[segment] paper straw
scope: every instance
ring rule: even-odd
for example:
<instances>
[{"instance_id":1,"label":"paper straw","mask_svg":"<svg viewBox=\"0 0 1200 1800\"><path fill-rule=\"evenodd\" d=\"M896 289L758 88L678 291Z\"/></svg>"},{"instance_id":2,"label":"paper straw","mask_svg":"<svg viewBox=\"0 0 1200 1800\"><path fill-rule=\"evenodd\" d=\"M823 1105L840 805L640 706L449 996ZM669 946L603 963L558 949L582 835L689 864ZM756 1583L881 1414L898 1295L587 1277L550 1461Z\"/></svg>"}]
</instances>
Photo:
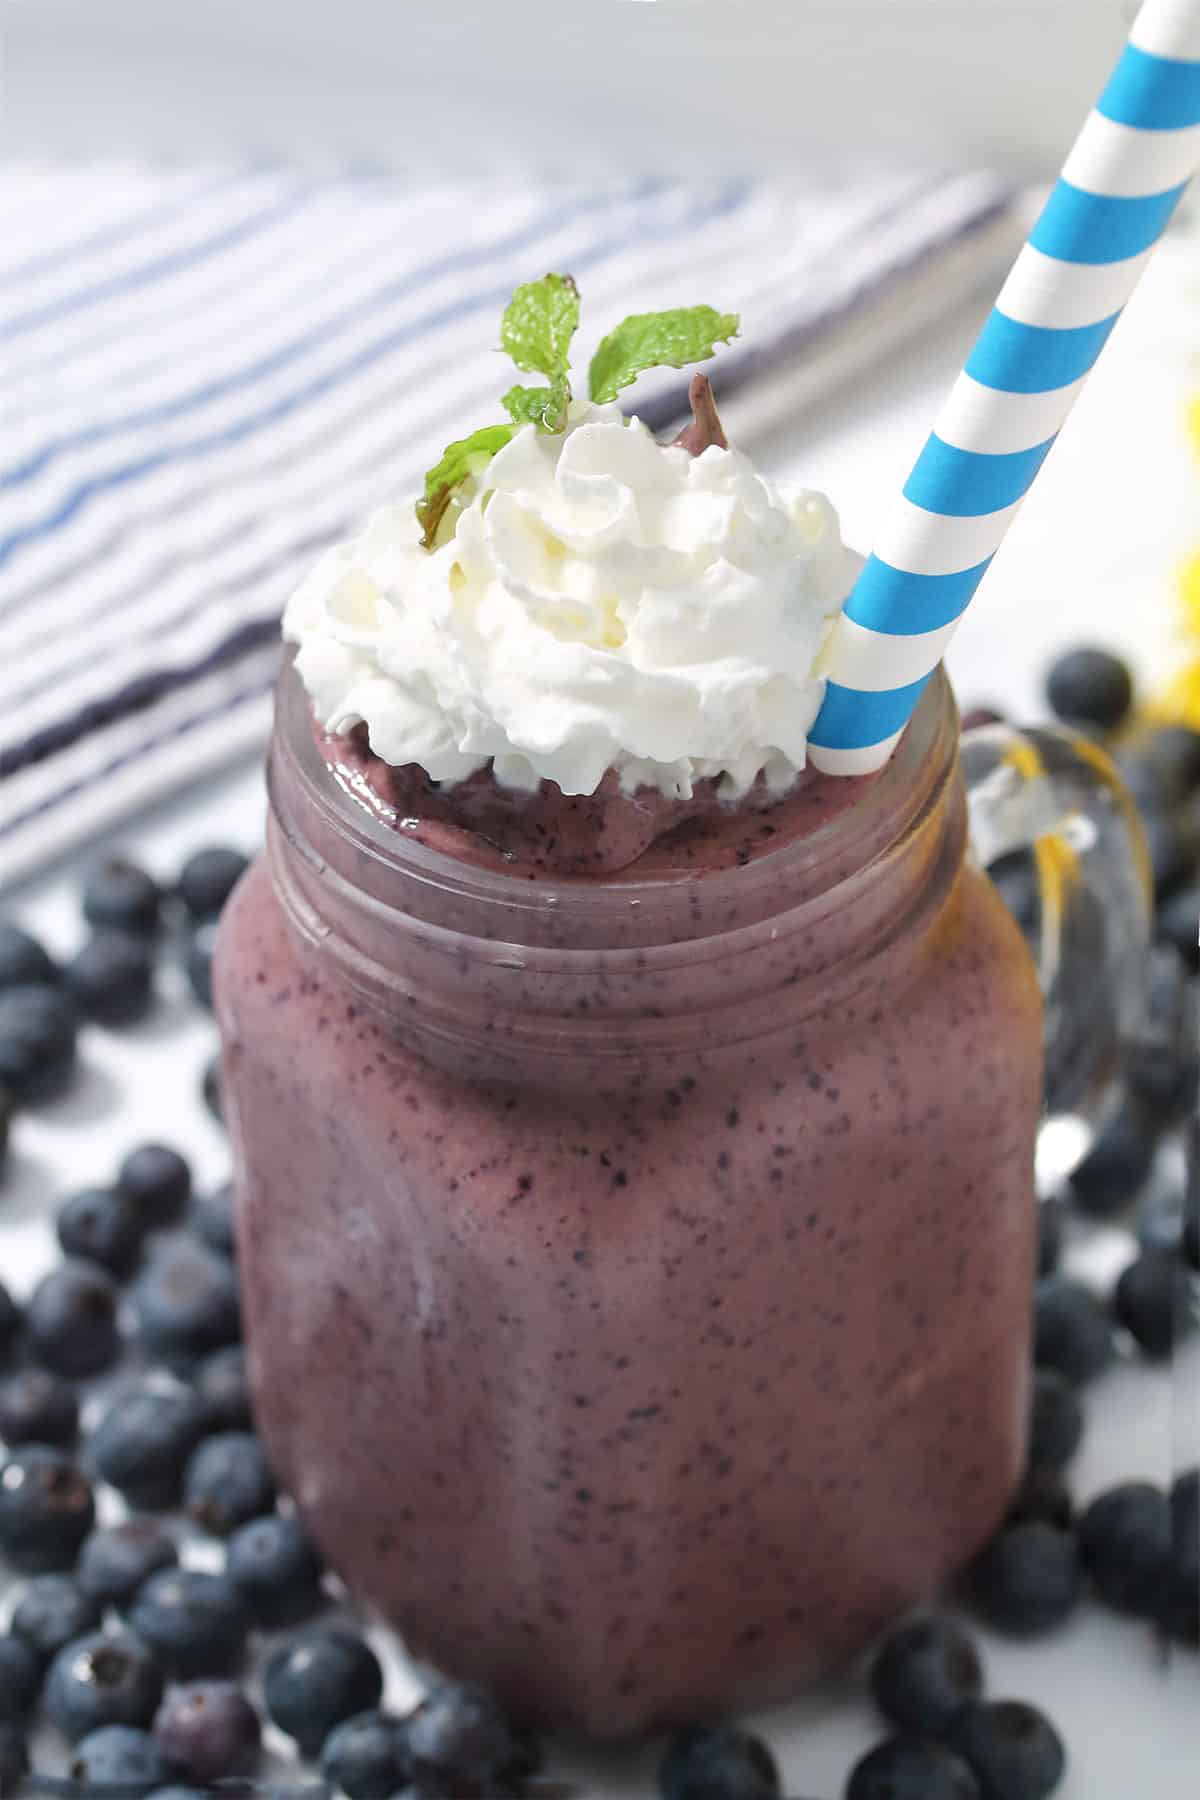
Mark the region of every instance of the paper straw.
<instances>
[{"instance_id":1,"label":"paper straw","mask_svg":"<svg viewBox=\"0 0 1200 1800\"><path fill-rule=\"evenodd\" d=\"M1131 29L1129 41L1020 254L831 636L824 703L809 735L810 759L823 772L846 775L868 773L886 762L1188 183L1200 163L1200 0L1147 0Z\"/></svg>"}]
</instances>

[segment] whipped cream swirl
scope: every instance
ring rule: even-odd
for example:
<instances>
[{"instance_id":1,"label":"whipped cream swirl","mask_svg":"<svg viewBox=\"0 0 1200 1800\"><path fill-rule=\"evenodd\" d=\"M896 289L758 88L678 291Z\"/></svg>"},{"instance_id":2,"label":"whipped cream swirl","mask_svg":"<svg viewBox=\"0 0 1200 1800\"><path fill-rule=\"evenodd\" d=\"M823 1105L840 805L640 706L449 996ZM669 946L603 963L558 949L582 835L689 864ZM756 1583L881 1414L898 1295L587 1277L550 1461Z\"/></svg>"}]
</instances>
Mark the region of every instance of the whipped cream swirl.
<instances>
[{"instance_id":1,"label":"whipped cream swirl","mask_svg":"<svg viewBox=\"0 0 1200 1800\"><path fill-rule=\"evenodd\" d=\"M761 777L771 792L784 792L806 762L806 735L824 696L818 658L857 569L827 499L809 491L784 498L735 449L665 446L617 407L574 403L565 433L550 436L526 426L492 459L457 518L453 537L430 553L419 547L410 504L376 511L361 534L327 552L290 601L283 626L321 726L335 734L365 723L372 751L392 765L419 764L435 782L459 782L490 762L500 785L531 790L547 779L569 795L591 795L611 768L626 793L646 786L674 798L690 798L697 781L718 777L722 794L736 799Z\"/></svg>"}]
</instances>

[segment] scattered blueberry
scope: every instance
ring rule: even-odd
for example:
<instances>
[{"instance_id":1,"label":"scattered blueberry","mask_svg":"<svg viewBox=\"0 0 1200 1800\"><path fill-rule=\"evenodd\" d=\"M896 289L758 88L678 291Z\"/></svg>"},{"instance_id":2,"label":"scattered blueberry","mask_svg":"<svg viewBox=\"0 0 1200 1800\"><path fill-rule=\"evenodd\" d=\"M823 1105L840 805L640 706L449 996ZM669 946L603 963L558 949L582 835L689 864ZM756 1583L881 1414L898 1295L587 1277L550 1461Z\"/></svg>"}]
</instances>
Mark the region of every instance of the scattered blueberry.
<instances>
[{"instance_id":1,"label":"scattered blueberry","mask_svg":"<svg viewBox=\"0 0 1200 1800\"><path fill-rule=\"evenodd\" d=\"M887 1739L870 1751L852 1769L845 1788L845 1800L982 1800L982 1791L971 1769L956 1753L944 1745L914 1737L898 1736Z\"/></svg>"},{"instance_id":2,"label":"scattered blueberry","mask_svg":"<svg viewBox=\"0 0 1200 1800\"><path fill-rule=\"evenodd\" d=\"M100 1608L92 1597L84 1593L75 1580L61 1572L34 1576L25 1586L18 1599L10 1621L10 1631L27 1645L43 1666L67 1644L83 1635L99 1623Z\"/></svg>"},{"instance_id":3,"label":"scattered blueberry","mask_svg":"<svg viewBox=\"0 0 1200 1800\"><path fill-rule=\"evenodd\" d=\"M220 1123L224 1123L224 1106L220 1055L215 1055L206 1063L201 1080L201 1095L207 1110Z\"/></svg>"},{"instance_id":4,"label":"scattered blueberry","mask_svg":"<svg viewBox=\"0 0 1200 1800\"><path fill-rule=\"evenodd\" d=\"M102 1604L124 1605L154 1572L177 1564L178 1556L174 1540L156 1519L135 1517L93 1531L85 1540L80 1550L76 1576L82 1588Z\"/></svg>"},{"instance_id":5,"label":"scattered blueberry","mask_svg":"<svg viewBox=\"0 0 1200 1800\"><path fill-rule=\"evenodd\" d=\"M1107 1219L1120 1214L1133 1203L1149 1175L1156 1151L1156 1137L1139 1109L1126 1105L1121 1108L1101 1131L1089 1153L1069 1177L1073 1200L1078 1208L1093 1218Z\"/></svg>"},{"instance_id":6,"label":"scattered blueberry","mask_svg":"<svg viewBox=\"0 0 1200 1800\"><path fill-rule=\"evenodd\" d=\"M165 1568L151 1575L135 1595L126 1612L127 1625L154 1651L174 1678L187 1679L230 1673L240 1660L250 1622L237 1589L226 1575L179 1568Z\"/></svg>"},{"instance_id":7,"label":"scattered blueberry","mask_svg":"<svg viewBox=\"0 0 1200 1800\"><path fill-rule=\"evenodd\" d=\"M1050 1275L1056 1270L1060 1259L1065 1231L1067 1208L1064 1201L1057 1197L1048 1197L1038 1204L1038 1227L1037 1272L1039 1277Z\"/></svg>"},{"instance_id":8,"label":"scattered blueberry","mask_svg":"<svg viewBox=\"0 0 1200 1800\"><path fill-rule=\"evenodd\" d=\"M158 927L162 895L157 883L146 871L125 859L110 858L92 869L83 885L82 908L85 919L94 927L110 927L134 933L152 934Z\"/></svg>"},{"instance_id":9,"label":"scattered blueberry","mask_svg":"<svg viewBox=\"0 0 1200 1800\"><path fill-rule=\"evenodd\" d=\"M365 1711L346 1720L334 1728L325 1742L321 1755L321 1772L326 1784L355 1800L386 1800L404 1785L412 1771L402 1728L394 1718L377 1711Z\"/></svg>"},{"instance_id":10,"label":"scattered blueberry","mask_svg":"<svg viewBox=\"0 0 1200 1800\"><path fill-rule=\"evenodd\" d=\"M519 1747L509 1724L494 1697L474 1685L445 1682L433 1687L404 1723L405 1742L418 1780L430 1777L444 1785L487 1785L503 1774L519 1756ZM701 1733L692 1745L691 1760L705 1762L716 1780L718 1769L731 1770L739 1760L744 1763L757 1759L775 1771L766 1747L734 1731ZM777 1776L774 1786L761 1790L765 1793L778 1792ZM673 1754L669 1748L664 1768Z\"/></svg>"},{"instance_id":11,"label":"scattered blueberry","mask_svg":"<svg viewBox=\"0 0 1200 1800\"><path fill-rule=\"evenodd\" d=\"M1129 1047L1124 1058L1124 1079L1133 1101L1163 1129L1182 1120L1194 1104L1200 1080L1200 1058L1190 1041L1143 1041Z\"/></svg>"},{"instance_id":12,"label":"scattered blueberry","mask_svg":"<svg viewBox=\"0 0 1200 1800\"><path fill-rule=\"evenodd\" d=\"M10 1633L2 1633L0 1637L0 1723L11 1723L26 1716L33 1706L41 1684L41 1667L38 1659L28 1645Z\"/></svg>"},{"instance_id":13,"label":"scattered blueberry","mask_svg":"<svg viewBox=\"0 0 1200 1800\"><path fill-rule=\"evenodd\" d=\"M41 985L52 985L58 980L59 972L54 960L38 939L10 922L0 920L0 990L16 986Z\"/></svg>"},{"instance_id":14,"label":"scattered blueberry","mask_svg":"<svg viewBox=\"0 0 1200 1800\"><path fill-rule=\"evenodd\" d=\"M13 1722L0 1723L0 1794L9 1795L16 1792L29 1767L28 1747L21 1726Z\"/></svg>"},{"instance_id":15,"label":"scattered blueberry","mask_svg":"<svg viewBox=\"0 0 1200 1800\"><path fill-rule=\"evenodd\" d=\"M982 1615L999 1628L1016 1635L1035 1636L1056 1628L1072 1611L1080 1598L1083 1580L1075 1535L1039 1520L1004 1526L972 1563L969 1573L971 1592Z\"/></svg>"},{"instance_id":16,"label":"scattered blueberry","mask_svg":"<svg viewBox=\"0 0 1200 1800\"><path fill-rule=\"evenodd\" d=\"M1172 1541L1175 1551L1195 1559L1200 1556L1200 1467L1192 1467L1182 1472L1173 1483L1169 1500L1172 1525Z\"/></svg>"},{"instance_id":17,"label":"scattered blueberry","mask_svg":"<svg viewBox=\"0 0 1200 1800\"><path fill-rule=\"evenodd\" d=\"M142 1240L142 1223L132 1202L116 1188L88 1188L70 1197L59 1210L56 1225L59 1241L67 1256L87 1259L100 1264L118 1278L130 1274L140 1255Z\"/></svg>"},{"instance_id":18,"label":"scattered blueberry","mask_svg":"<svg viewBox=\"0 0 1200 1800\"><path fill-rule=\"evenodd\" d=\"M271 1655L262 1678L266 1708L275 1725L298 1742L303 1755L315 1758L332 1729L351 1716L376 1707L382 1692L382 1673L376 1657L364 1640L348 1630L332 1628L311 1628Z\"/></svg>"},{"instance_id":19,"label":"scattered blueberry","mask_svg":"<svg viewBox=\"0 0 1200 1800\"><path fill-rule=\"evenodd\" d=\"M1071 1460L1082 1439L1084 1427L1084 1412L1078 1391L1070 1381L1057 1370L1042 1368L1034 1371L1031 1401L1028 1457L1031 1465L1062 1468Z\"/></svg>"},{"instance_id":20,"label":"scattered blueberry","mask_svg":"<svg viewBox=\"0 0 1200 1800\"><path fill-rule=\"evenodd\" d=\"M118 1172L116 1185L136 1208L145 1230L162 1228L175 1223L183 1216L191 1194L192 1180L190 1166L178 1151L160 1143L146 1143L131 1151L124 1159Z\"/></svg>"},{"instance_id":21,"label":"scattered blueberry","mask_svg":"<svg viewBox=\"0 0 1200 1800\"><path fill-rule=\"evenodd\" d=\"M950 1741L978 1778L982 1800L1046 1800L1061 1781L1067 1762L1061 1739L1047 1718L1035 1708L1021 1701L1001 1701L973 1704L957 1719Z\"/></svg>"},{"instance_id":22,"label":"scattered blueberry","mask_svg":"<svg viewBox=\"0 0 1200 1800\"><path fill-rule=\"evenodd\" d=\"M0 1470L0 1550L17 1571L34 1574L71 1568L80 1545L93 1526L95 1508L91 1488L73 1461L61 1450L48 1445L30 1444L16 1448Z\"/></svg>"},{"instance_id":23,"label":"scattered blueberry","mask_svg":"<svg viewBox=\"0 0 1200 1800\"><path fill-rule=\"evenodd\" d=\"M52 1271L37 1285L27 1307L27 1325L33 1353L46 1368L59 1375L73 1380L102 1372L115 1362L121 1350L117 1289L106 1271L88 1260L69 1258Z\"/></svg>"},{"instance_id":24,"label":"scattered blueberry","mask_svg":"<svg viewBox=\"0 0 1200 1800\"><path fill-rule=\"evenodd\" d=\"M18 1104L36 1103L57 1097L67 1086L75 1069L78 1017L72 1000L57 987L45 985L17 985L0 991L0 1084Z\"/></svg>"},{"instance_id":25,"label":"scattered blueberry","mask_svg":"<svg viewBox=\"0 0 1200 1800\"><path fill-rule=\"evenodd\" d=\"M90 1438L89 1450L94 1469L135 1507L153 1511L167 1508L179 1502L187 1460L208 1424L202 1401L189 1385L154 1378L129 1388L115 1398Z\"/></svg>"},{"instance_id":26,"label":"scattered blueberry","mask_svg":"<svg viewBox=\"0 0 1200 1800\"><path fill-rule=\"evenodd\" d=\"M215 1535L228 1536L235 1528L269 1511L275 1505L276 1484L259 1437L250 1432L222 1432L204 1439L193 1452L185 1472L183 1492L187 1512L196 1524Z\"/></svg>"},{"instance_id":27,"label":"scattered blueberry","mask_svg":"<svg viewBox=\"0 0 1200 1800\"><path fill-rule=\"evenodd\" d=\"M240 1344L233 1344L213 1352L200 1363L195 1373L194 1385L204 1405L208 1431L251 1429L253 1424L251 1399L244 1350Z\"/></svg>"},{"instance_id":28,"label":"scattered blueberry","mask_svg":"<svg viewBox=\"0 0 1200 1800\"><path fill-rule=\"evenodd\" d=\"M1154 1616L1158 1610L1172 1550L1172 1524L1170 1507L1166 1494L1152 1483L1126 1482L1103 1492L1086 1508L1079 1522L1078 1533L1081 1560L1102 1599L1115 1609L1145 1617Z\"/></svg>"},{"instance_id":29,"label":"scattered blueberry","mask_svg":"<svg viewBox=\"0 0 1200 1800\"><path fill-rule=\"evenodd\" d=\"M1133 680L1129 668L1119 657L1103 649L1086 646L1064 653L1053 663L1047 675L1046 694L1053 712L1064 722L1091 724L1106 732L1115 731L1125 719L1133 703Z\"/></svg>"},{"instance_id":30,"label":"scattered blueberry","mask_svg":"<svg viewBox=\"0 0 1200 1800\"><path fill-rule=\"evenodd\" d=\"M228 1182L195 1197L191 1208L190 1223L193 1230L210 1248L231 1259L236 1257L236 1243L234 1223L234 1199L232 1183Z\"/></svg>"},{"instance_id":31,"label":"scattered blueberry","mask_svg":"<svg viewBox=\"0 0 1200 1800\"><path fill-rule=\"evenodd\" d=\"M1192 1468L1181 1474L1173 1485L1170 1497L1172 1536L1171 1556L1160 1611L1160 1623L1169 1636L1194 1648L1200 1648L1200 1469Z\"/></svg>"},{"instance_id":32,"label":"scattered blueberry","mask_svg":"<svg viewBox=\"0 0 1200 1800\"><path fill-rule=\"evenodd\" d=\"M1112 1325L1106 1310L1090 1291L1077 1282L1053 1275L1038 1282L1035 1303L1035 1361L1038 1366L1054 1368L1080 1386L1098 1375L1109 1362L1113 1350Z\"/></svg>"},{"instance_id":33,"label":"scattered blueberry","mask_svg":"<svg viewBox=\"0 0 1200 1800\"><path fill-rule=\"evenodd\" d=\"M878 1707L893 1725L920 1736L941 1737L963 1705L983 1695L983 1669L974 1643L963 1629L946 1618L923 1618L900 1627L888 1637L871 1667L871 1691Z\"/></svg>"},{"instance_id":34,"label":"scattered blueberry","mask_svg":"<svg viewBox=\"0 0 1200 1800\"><path fill-rule=\"evenodd\" d=\"M1175 812L1151 812L1143 815L1142 824L1150 862L1156 900L1161 904L1188 883L1195 867L1197 847L1192 825Z\"/></svg>"},{"instance_id":35,"label":"scattered blueberry","mask_svg":"<svg viewBox=\"0 0 1200 1800\"><path fill-rule=\"evenodd\" d=\"M82 1017L108 1027L124 1026L140 1022L150 1012L154 999L154 958L149 942L126 931L108 928L96 931L64 968L64 982Z\"/></svg>"},{"instance_id":36,"label":"scattered blueberry","mask_svg":"<svg viewBox=\"0 0 1200 1800\"><path fill-rule=\"evenodd\" d=\"M261 1750L261 1724L253 1704L235 1683L225 1680L195 1681L169 1689L152 1723L155 1738L168 1763L199 1784L209 1784L254 1772Z\"/></svg>"},{"instance_id":37,"label":"scattered blueberry","mask_svg":"<svg viewBox=\"0 0 1200 1800\"><path fill-rule=\"evenodd\" d=\"M20 1331L23 1320L21 1309L13 1299L6 1286L0 1281L0 1351L8 1349Z\"/></svg>"},{"instance_id":38,"label":"scattered blueberry","mask_svg":"<svg viewBox=\"0 0 1200 1800\"><path fill-rule=\"evenodd\" d=\"M180 872L177 885L179 894L192 918L199 920L211 919L220 913L234 887L249 864L245 854L231 847L218 846L201 849L187 859Z\"/></svg>"},{"instance_id":39,"label":"scattered blueberry","mask_svg":"<svg viewBox=\"0 0 1200 1800\"><path fill-rule=\"evenodd\" d=\"M1071 1528L1074 1518L1074 1508L1070 1492L1060 1469L1032 1467L1027 1469L1009 1509L1005 1522L1011 1525L1037 1519L1065 1531Z\"/></svg>"},{"instance_id":40,"label":"scattered blueberry","mask_svg":"<svg viewBox=\"0 0 1200 1800\"><path fill-rule=\"evenodd\" d=\"M213 1004L212 981L213 960L217 937L216 921L206 921L195 926L189 936L185 956L185 969L190 987L198 1003L211 1010Z\"/></svg>"},{"instance_id":41,"label":"scattered blueberry","mask_svg":"<svg viewBox=\"0 0 1200 1800\"><path fill-rule=\"evenodd\" d=\"M92 1789L108 1790L122 1800L132 1800L162 1785L169 1779L171 1771L156 1742L146 1731L123 1724L101 1726L77 1744L69 1769L72 1779Z\"/></svg>"},{"instance_id":42,"label":"scattered blueberry","mask_svg":"<svg viewBox=\"0 0 1200 1800\"><path fill-rule=\"evenodd\" d=\"M1186 1270L1177 1254L1168 1249L1145 1249L1122 1273L1116 1285L1113 1301L1115 1317L1130 1333L1147 1356L1166 1359L1189 1328L1190 1283Z\"/></svg>"},{"instance_id":43,"label":"scattered blueberry","mask_svg":"<svg viewBox=\"0 0 1200 1800\"><path fill-rule=\"evenodd\" d=\"M1157 729L1141 747L1141 754L1157 774L1166 803L1173 805L1183 802L1200 786L1200 733L1183 726L1168 726Z\"/></svg>"},{"instance_id":44,"label":"scattered blueberry","mask_svg":"<svg viewBox=\"0 0 1200 1800\"><path fill-rule=\"evenodd\" d=\"M189 1365L195 1358L240 1338L240 1311L237 1278L228 1260L199 1243L190 1239L163 1247L153 1256L133 1286L132 1294L143 1342L148 1350L174 1364Z\"/></svg>"},{"instance_id":45,"label":"scattered blueberry","mask_svg":"<svg viewBox=\"0 0 1200 1800\"><path fill-rule=\"evenodd\" d=\"M106 1725L150 1726L163 1692L163 1676L152 1653L128 1631L95 1631L67 1643L55 1656L46 1679L43 1702L48 1719L73 1743Z\"/></svg>"},{"instance_id":46,"label":"scattered blueberry","mask_svg":"<svg viewBox=\"0 0 1200 1800\"><path fill-rule=\"evenodd\" d=\"M259 1625L274 1627L296 1624L311 1616L323 1604L321 1558L297 1518L287 1515L269 1514L241 1526L230 1539L225 1567Z\"/></svg>"},{"instance_id":47,"label":"scattered blueberry","mask_svg":"<svg viewBox=\"0 0 1200 1800\"><path fill-rule=\"evenodd\" d=\"M1158 940L1171 946L1191 975L1200 972L1200 887L1190 885L1178 889L1167 898L1157 910L1155 920L1155 933Z\"/></svg>"}]
</instances>

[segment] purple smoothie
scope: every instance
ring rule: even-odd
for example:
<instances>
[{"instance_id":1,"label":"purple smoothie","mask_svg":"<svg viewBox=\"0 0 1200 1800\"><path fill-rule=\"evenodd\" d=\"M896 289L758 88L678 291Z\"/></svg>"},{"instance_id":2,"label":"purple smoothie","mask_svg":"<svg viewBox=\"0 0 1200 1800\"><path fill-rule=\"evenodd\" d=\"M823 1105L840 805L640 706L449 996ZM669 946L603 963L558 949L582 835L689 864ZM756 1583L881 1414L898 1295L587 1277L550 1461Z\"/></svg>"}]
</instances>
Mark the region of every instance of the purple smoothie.
<instances>
[{"instance_id":1,"label":"purple smoothie","mask_svg":"<svg viewBox=\"0 0 1200 1800\"><path fill-rule=\"evenodd\" d=\"M544 795L508 837L483 782L456 816L348 743L319 755L297 684L286 678L276 727L269 850L226 911L216 979L237 1170L248 1339L260 1418L277 1469L331 1562L421 1658L494 1687L519 1715L606 1736L781 1697L838 1662L970 1556L1001 1516L1022 1461L1033 1237L1032 1159L1040 1096L1040 999L1026 946L988 881L964 863L964 811L949 690L935 682L891 765L871 783L807 780L777 805L700 803L624 860L631 823L602 795L605 873L579 874L572 831L565 869L535 850L556 827Z\"/></svg>"}]
</instances>

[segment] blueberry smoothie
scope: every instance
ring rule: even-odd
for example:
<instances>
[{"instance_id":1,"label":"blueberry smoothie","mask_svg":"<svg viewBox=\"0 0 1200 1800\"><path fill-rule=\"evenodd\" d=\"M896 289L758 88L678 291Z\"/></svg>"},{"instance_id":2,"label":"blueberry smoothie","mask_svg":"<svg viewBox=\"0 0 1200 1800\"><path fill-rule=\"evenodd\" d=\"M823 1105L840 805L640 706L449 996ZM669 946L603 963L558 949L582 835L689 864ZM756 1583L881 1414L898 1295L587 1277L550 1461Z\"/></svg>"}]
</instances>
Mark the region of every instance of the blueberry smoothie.
<instances>
[{"instance_id":1,"label":"blueberry smoothie","mask_svg":"<svg viewBox=\"0 0 1200 1800\"><path fill-rule=\"evenodd\" d=\"M609 408L573 405L557 438L527 426L497 451L427 549L406 549L395 509L329 557L293 603L272 755L268 850L225 911L215 982L237 1173L248 1343L259 1416L277 1471L330 1562L421 1659L495 1689L517 1715L606 1737L780 1697L837 1663L969 1557L1001 1517L1022 1463L1034 1223L1032 1164L1040 1095L1042 1007L1026 946L989 882L967 864L956 714L944 681L934 681L891 763L870 781L818 777L805 767L804 734L820 702L820 648L853 573L826 502L781 497L717 440L664 447Z\"/></svg>"}]
</instances>

